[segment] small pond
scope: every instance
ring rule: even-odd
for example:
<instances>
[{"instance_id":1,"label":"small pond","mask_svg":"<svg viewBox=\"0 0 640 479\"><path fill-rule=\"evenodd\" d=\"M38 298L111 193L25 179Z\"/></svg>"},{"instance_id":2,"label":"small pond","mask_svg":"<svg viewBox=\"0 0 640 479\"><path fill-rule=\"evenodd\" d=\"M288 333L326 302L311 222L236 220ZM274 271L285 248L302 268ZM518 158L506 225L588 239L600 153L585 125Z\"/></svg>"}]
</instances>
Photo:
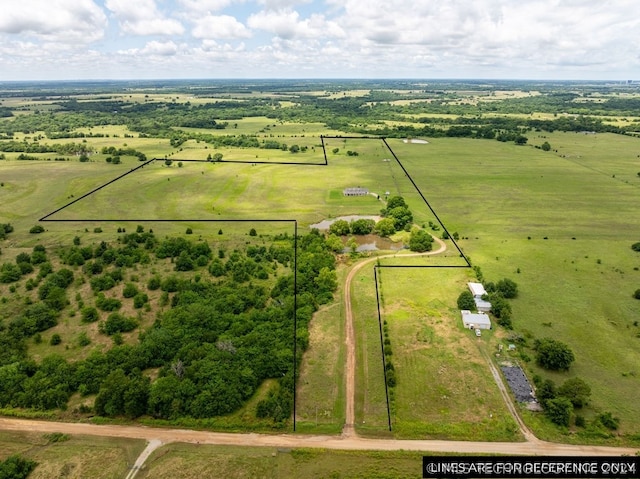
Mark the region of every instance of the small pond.
<instances>
[{"instance_id":1,"label":"small pond","mask_svg":"<svg viewBox=\"0 0 640 479\"><path fill-rule=\"evenodd\" d=\"M390 241L390 239L371 234L372 235L352 236L358 244L357 252L361 252L383 250L400 250L405 247L403 243ZM354 221L360 219L372 219L377 222L382 218L380 216L364 215L351 215L349 216L343 216L324 220L318 223L310 225L310 228L315 228L322 231L326 231L336 220L344 220L348 222ZM343 238L345 245L344 253L352 251L346 245L347 237Z\"/></svg>"}]
</instances>

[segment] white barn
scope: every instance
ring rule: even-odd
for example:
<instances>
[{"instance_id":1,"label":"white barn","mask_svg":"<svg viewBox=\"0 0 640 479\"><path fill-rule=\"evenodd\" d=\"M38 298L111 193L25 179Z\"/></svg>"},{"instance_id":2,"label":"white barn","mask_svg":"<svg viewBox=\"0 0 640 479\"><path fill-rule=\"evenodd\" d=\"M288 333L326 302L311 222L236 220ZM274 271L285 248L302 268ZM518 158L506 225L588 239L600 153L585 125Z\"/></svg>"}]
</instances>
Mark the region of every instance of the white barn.
<instances>
[{"instance_id":1,"label":"white barn","mask_svg":"<svg viewBox=\"0 0 640 479\"><path fill-rule=\"evenodd\" d=\"M487 294L487 293L483 285L480 283L469 282L468 285L469 289L473 295L476 308L479 312L489 312L491 309L491 303L487 301L482 299L483 296Z\"/></svg>"},{"instance_id":2,"label":"white barn","mask_svg":"<svg viewBox=\"0 0 640 479\"><path fill-rule=\"evenodd\" d=\"M468 310L461 310L462 321L465 329L484 329L486 330L491 329L491 322L489 316L486 314L481 312L479 313L473 313Z\"/></svg>"}]
</instances>

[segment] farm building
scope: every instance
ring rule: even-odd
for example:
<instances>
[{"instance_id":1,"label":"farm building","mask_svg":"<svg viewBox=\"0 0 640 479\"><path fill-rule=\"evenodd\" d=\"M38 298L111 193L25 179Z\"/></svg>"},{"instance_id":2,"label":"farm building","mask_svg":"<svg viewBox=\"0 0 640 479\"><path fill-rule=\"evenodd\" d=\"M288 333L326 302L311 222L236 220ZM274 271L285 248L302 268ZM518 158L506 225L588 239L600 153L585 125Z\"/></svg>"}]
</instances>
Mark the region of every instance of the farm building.
<instances>
[{"instance_id":1,"label":"farm building","mask_svg":"<svg viewBox=\"0 0 640 479\"><path fill-rule=\"evenodd\" d=\"M491 322L489 316L483 313L473 313L468 310L461 310L461 315L464 328L469 329L491 329Z\"/></svg>"},{"instance_id":2,"label":"farm building","mask_svg":"<svg viewBox=\"0 0 640 479\"><path fill-rule=\"evenodd\" d=\"M476 305L476 309L481 312L489 312L491 309L491 303L481 298L487 294L484 286L480 283L469 282L468 285L469 289L474 297L474 301Z\"/></svg>"},{"instance_id":3,"label":"farm building","mask_svg":"<svg viewBox=\"0 0 640 479\"><path fill-rule=\"evenodd\" d=\"M369 190L365 188L357 187L353 187L349 188L345 188L343 191L343 195L346 196L365 196L369 194Z\"/></svg>"}]
</instances>

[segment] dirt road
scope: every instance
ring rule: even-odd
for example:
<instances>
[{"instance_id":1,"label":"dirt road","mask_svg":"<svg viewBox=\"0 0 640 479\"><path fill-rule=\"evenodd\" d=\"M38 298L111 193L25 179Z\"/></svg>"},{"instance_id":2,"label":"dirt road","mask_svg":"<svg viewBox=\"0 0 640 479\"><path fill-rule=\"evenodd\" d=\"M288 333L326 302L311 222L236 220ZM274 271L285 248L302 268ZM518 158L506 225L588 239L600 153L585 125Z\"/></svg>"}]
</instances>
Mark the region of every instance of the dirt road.
<instances>
[{"instance_id":1,"label":"dirt road","mask_svg":"<svg viewBox=\"0 0 640 479\"><path fill-rule=\"evenodd\" d=\"M345 279L344 294L345 308L346 336L345 340L347 349L347 356L345 376L346 378L346 401L345 424L342 435L350 437L355 435L354 424L355 426L355 363L356 353L354 324L351 301L351 283L356 274L365 266L382 258L399 257L410 257L432 255L440 254L446 250L446 245L442 240L433 237L440 247L436 250L424 253L399 254L399 253L372 257L357 264L353 267Z\"/></svg>"},{"instance_id":2,"label":"dirt road","mask_svg":"<svg viewBox=\"0 0 640 479\"><path fill-rule=\"evenodd\" d=\"M578 456L635 455L638 449L548 443L526 434L526 441L517 443L426 440L371 439L355 436L354 425L355 383L355 340L351 307L351 282L358 271L379 258L375 257L357 264L350 272L345 281L345 302L347 334L347 400L345 433L341 436L316 436L289 434L271 435L252 433L239 434L164 428L154 428L143 426L99 425L80 423L69 423L7 418L0 418L0 430L48 433L57 432L76 435L133 438L147 441L149 445L136 464L136 470L140 468L150 453L158 446L175 442L216 445L253 446L284 448L317 448L347 450L404 450L443 453L455 452L473 454L510 454L515 455ZM447 248L442 241L435 239L441 245L438 250L427 253L433 255L443 252ZM418 256L413 254L395 254L382 257L407 256Z\"/></svg>"},{"instance_id":3,"label":"dirt road","mask_svg":"<svg viewBox=\"0 0 640 479\"><path fill-rule=\"evenodd\" d=\"M207 444L214 445L259 446L281 448L318 448L348 450L399 450L470 453L536 455L573 455L577 456L596 455L612 455L635 454L637 449L573 445L547 443L543 441L514 443L424 440L367 439L358 437L312 436L288 434L277 435L221 433L214 432L134 426L99 425L79 423L66 423L6 418L0 418L0 429L12 431L36 431L44 433L58 432L76 435L134 438L149 441L160 441L164 444L175 442Z\"/></svg>"}]
</instances>

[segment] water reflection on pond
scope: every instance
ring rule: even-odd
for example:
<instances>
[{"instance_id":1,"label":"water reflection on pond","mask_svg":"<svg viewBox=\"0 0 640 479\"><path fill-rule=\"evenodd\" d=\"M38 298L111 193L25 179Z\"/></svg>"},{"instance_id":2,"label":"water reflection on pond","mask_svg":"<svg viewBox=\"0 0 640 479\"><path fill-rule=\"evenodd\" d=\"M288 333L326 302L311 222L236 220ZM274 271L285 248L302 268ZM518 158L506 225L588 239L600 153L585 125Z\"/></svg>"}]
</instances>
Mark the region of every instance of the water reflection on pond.
<instances>
[{"instance_id":1,"label":"water reflection on pond","mask_svg":"<svg viewBox=\"0 0 640 479\"><path fill-rule=\"evenodd\" d=\"M342 237L342 240L345 245L343 252L347 253L352 251L346 244L350 238L354 238L358 246L356 252L362 252L382 250L392 250L396 251L405 248L404 244L400 242L394 242L387 238L382 237L372 234L368 235L353 235L349 237ZM310 228L324 231L328 230L333 223L338 220L344 220L350 222L360 219L372 219L377 222L382 218L379 216L355 215L343 216L324 220L318 223L310 225Z\"/></svg>"},{"instance_id":2,"label":"water reflection on pond","mask_svg":"<svg viewBox=\"0 0 640 479\"><path fill-rule=\"evenodd\" d=\"M358 246L356 251L361 252L384 250L400 250L404 248L403 244L399 242L394 242L387 238L380 237L376 235L366 235L362 236L353 236ZM344 252L349 252L352 250L348 247L345 247Z\"/></svg>"}]
</instances>

